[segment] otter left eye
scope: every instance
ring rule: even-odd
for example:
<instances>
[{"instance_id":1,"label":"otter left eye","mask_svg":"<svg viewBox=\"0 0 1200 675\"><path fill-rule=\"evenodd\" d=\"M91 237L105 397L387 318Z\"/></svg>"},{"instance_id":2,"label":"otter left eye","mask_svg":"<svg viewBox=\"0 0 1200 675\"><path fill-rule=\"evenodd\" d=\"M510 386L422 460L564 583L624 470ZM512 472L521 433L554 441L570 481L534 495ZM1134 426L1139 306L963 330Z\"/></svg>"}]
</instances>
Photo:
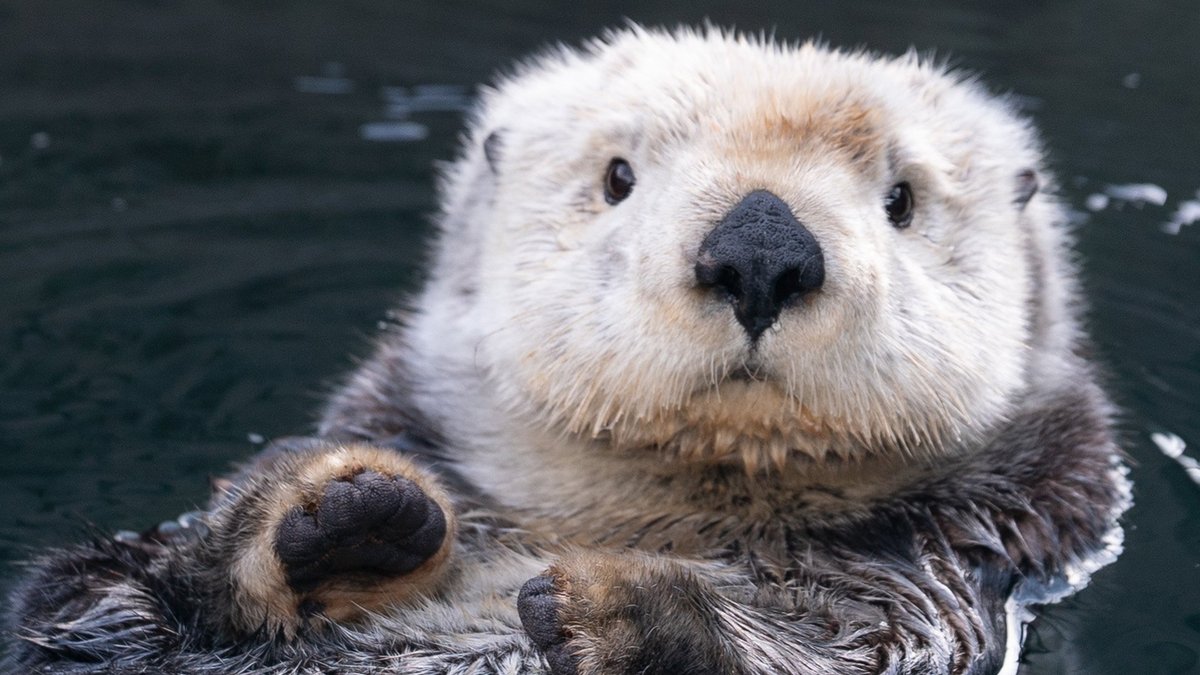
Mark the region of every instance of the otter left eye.
<instances>
[{"instance_id":1,"label":"otter left eye","mask_svg":"<svg viewBox=\"0 0 1200 675\"><path fill-rule=\"evenodd\" d=\"M906 228L911 224L913 215L913 197L910 185L905 181L892 187L885 199L885 209L893 226L898 229Z\"/></svg>"},{"instance_id":2,"label":"otter left eye","mask_svg":"<svg viewBox=\"0 0 1200 675\"><path fill-rule=\"evenodd\" d=\"M626 160L619 158L615 158L609 163L604 182L605 198L608 203L614 205L627 198L631 192L636 181L632 168Z\"/></svg>"}]
</instances>

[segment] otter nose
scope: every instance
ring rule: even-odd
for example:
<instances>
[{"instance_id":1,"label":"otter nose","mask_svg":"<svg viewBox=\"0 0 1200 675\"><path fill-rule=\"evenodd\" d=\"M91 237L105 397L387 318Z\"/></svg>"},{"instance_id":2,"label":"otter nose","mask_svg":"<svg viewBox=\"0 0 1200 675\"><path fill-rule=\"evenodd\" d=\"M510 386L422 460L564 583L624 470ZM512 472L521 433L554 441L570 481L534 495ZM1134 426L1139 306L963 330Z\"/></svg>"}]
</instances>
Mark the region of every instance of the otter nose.
<instances>
[{"instance_id":1,"label":"otter nose","mask_svg":"<svg viewBox=\"0 0 1200 675\"><path fill-rule=\"evenodd\" d=\"M787 204L771 192L759 189L749 194L731 210L701 243L695 270L696 278L701 286L726 292L733 304L735 316L752 340L756 340L776 319L783 308L806 293L820 288L824 280L823 254L815 237L795 218Z\"/></svg>"}]
</instances>

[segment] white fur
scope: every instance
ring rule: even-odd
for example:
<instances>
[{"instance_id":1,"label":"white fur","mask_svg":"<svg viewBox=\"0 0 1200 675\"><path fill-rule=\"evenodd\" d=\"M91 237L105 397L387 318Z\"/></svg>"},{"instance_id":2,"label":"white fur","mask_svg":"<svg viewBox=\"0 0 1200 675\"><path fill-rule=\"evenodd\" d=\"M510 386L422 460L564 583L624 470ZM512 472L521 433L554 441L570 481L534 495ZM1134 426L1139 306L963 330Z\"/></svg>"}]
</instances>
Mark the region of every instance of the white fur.
<instances>
[{"instance_id":1,"label":"white fur","mask_svg":"<svg viewBox=\"0 0 1200 675\"><path fill-rule=\"evenodd\" d=\"M1059 206L1040 194L1022 210L1014 205L1016 175L1024 169L1040 170L1040 152L1027 124L976 86L912 55L892 59L834 51L813 43L783 47L714 31L664 34L634 28L594 43L584 52L556 51L527 64L484 96L461 158L446 171L442 238L431 278L409 328L419 400L457 435L455 442L479 452L477 480L494 485L519 468L494 448L513 443L555 449L543 455L606 463L606 451L644 449L704 461L742 462L749 469L950 454L1008 415L1029 383L1033 351L1056 353L1074 336L1062 270L1031 270L1031 247L1053 262L1063 241ZM754 351L726 302L696 286L693 270L700 242L728 210L754 189L768 189L783 198L824 248L826 285L800 307L788 308ZM892 184L910 181L917 201L914 224L904 231L890 227L882 203ZM613 157L628 159L638 179L631 196L615 206L604 202L603 171ZM1035 275L1049 277L1040 317L1029 318ZM483 140L494 131L499 139L495 171L484 160ZM861 158L839 147L839 138L857 133ZM757 382L729 379L742 369L752 371Z\"/></svg>"}]
</instances>

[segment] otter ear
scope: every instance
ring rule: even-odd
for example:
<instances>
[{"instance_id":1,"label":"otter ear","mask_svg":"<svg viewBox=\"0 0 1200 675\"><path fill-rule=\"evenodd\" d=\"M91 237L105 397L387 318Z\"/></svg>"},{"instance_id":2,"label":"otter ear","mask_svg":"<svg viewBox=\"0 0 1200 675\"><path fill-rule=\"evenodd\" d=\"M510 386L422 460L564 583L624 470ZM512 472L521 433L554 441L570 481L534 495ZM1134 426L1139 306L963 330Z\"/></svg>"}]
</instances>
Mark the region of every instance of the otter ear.
<instances>
[{"instance_id":1,"label":"otter ear","mask_svg":"<svg viewBox=\"0 0 1200 675\"><path fill-rule=\"evenodd\" d=\"M497 172L497 166L500 158L500 154L503 149L503 144L502 135L505 129L498 129L491 132L485 139L482 144L485 157L489 166L494 174Z\"/></svg>"},{"instance_id":2,"label":"otter ear","mask_svg":"<svg viewBox=\"0 0 1200 675\"><path fill-rule=\"evenodd\" d=\"M1016 188L1014 203L1022 210L1025 206L1039 190L1040 184L1038 176L1035 170L1031 168L1027 168L1017 173L1015 182Z\"/></svg>"}]
</instances>

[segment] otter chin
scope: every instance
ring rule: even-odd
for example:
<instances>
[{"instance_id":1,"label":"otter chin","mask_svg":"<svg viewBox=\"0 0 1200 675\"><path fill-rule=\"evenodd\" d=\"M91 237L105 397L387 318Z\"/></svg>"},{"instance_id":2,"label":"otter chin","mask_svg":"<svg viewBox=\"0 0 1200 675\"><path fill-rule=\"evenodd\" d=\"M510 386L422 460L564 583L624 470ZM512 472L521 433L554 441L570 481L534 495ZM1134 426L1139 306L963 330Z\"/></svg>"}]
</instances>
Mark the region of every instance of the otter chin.
<instances>
[{"instance_id":1,"label":"otter chin","mask_svg":"<svg viewBox=\"0 0 1200 675\"><path fill-rule=\"evenodd\" d=\"M785 471L798 457L821 461L827 458L846 459L860 456L857 451L839 455L837 450L851 445L845 424L832 419L816 416L771 380L730 379L702 392L694 393L677 409L663 411L652 417L626 420L618 416L605 428L605 439L616 449L637 448L664 452L683 461L722 463L739 466L751 473L759 471Z\"/></svg>"},{"instance_id":2,"label":"otter chin","mask_svg":"<svg viewBox=\"0 0 1200 675\"><path fill-rule=\"evenodd\" d=\"M897 417L894 428L883 427L869 438L853 421L809 409L780 382L757 370L740 369L714 384L689 392L677 406L634 415L618 409L596 419L580 416L566 422L565 436L598 442L601 446L619 451L656 452L676 460L737 466L752 474L762 471L770 473L802 473L820 469L823 463L831 463L842 470L872 462L935 457L955 450L966 451L965 445L983 431L967 423L947 429L926 427L919 431Z\"/></svg>"},{"instance_id":3,"label":"otter chin","mask_svg":"<svg viewBox=\"0 0 1200 675\"><path fill-rule=\"evenodd\" d=\"M712 673L826 675L1010 673L1021 638L1018 604L1050 600L1047 589L1076 588L1118 553L1130 489L1111 420L1115 411L1089 362L1066 216L1036 133L1015 107L972 80L919 57L840 51L818 43L784 44L715 29L659 31L634 26L530 60L482 91L458 155L443 171L427 280L408 301L403 327L390 331L329 399L311 438L279 440L228 479L187 537L177 527L50 552L35 562L12 602L19 643L4 670L239 671L550 673L555 675Z\"/></svg>"}]
</instances>

